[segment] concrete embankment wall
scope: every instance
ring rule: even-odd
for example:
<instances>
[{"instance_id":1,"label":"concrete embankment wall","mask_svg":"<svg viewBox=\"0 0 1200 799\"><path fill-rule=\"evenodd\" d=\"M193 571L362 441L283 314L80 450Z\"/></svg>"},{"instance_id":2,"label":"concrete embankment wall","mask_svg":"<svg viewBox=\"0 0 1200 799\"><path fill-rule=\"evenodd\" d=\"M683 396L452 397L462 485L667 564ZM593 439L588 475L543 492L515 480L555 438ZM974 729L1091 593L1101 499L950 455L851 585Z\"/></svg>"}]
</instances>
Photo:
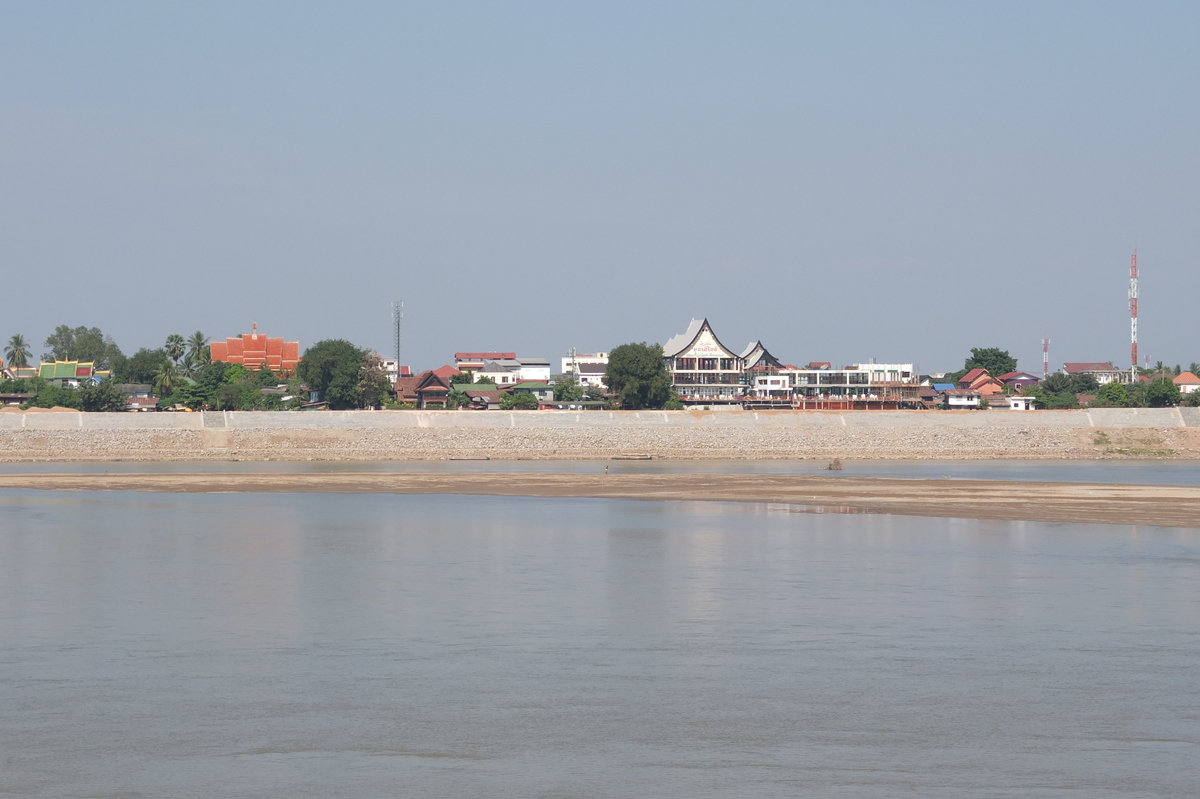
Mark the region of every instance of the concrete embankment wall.
<instances>
[{"instance_id":1,"label":"concrete embankment wall","mask_svg":"<svg viewBox=\"0 0 1200 799\"><path fill-rule=\"evenodd\" d=\"M690 411L604 412L520 412L422 411L266 413L238 412L108 414L56 413L0 413L0 460L155 459L390 459L466 457L521 458L590 458L634 454L682 458L761 458L1200 457L1200 408L1168 409L1101 409L1076 411L712 412Z\"/></svg>"}]
</instances>

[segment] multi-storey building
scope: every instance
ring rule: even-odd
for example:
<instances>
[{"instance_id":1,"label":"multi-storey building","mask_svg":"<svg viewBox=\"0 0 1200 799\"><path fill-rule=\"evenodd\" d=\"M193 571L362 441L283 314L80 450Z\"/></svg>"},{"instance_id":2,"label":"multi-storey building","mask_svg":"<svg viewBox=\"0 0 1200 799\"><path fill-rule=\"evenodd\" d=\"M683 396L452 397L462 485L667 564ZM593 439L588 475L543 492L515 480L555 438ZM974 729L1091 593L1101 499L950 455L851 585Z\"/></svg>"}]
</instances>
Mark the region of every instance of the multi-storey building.
<instances>
[{"instance_id":1,"label":"multi-storey building","mask_svg":"<svg viewBox=\"0 0 1200 799\"><path fill-rule=\"evenodd\" d=\"M728 349L718 340L706 319L693 319L685 332L669 339L663 348L664 361L671 376L672 386L684 404L731 404L740 403L746 391L743 375L745 362L742 356Z\"/></svg>"}]
</instances>

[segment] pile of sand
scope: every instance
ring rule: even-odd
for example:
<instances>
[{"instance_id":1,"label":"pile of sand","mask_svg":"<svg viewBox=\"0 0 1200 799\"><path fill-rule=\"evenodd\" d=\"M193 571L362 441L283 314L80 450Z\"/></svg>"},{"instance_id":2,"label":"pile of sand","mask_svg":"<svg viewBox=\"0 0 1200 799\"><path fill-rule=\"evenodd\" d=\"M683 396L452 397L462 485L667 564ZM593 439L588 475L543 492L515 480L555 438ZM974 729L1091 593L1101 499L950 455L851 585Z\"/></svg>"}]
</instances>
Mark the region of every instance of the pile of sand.
<instances>
[{"instance_id":1,"label":"pile of sand","mask_svg":"<svg viewBox=\"0 0 1200 799\"><path fill-rule=\"evenodd\" d=\"M55 406L48 409L44 408L32 407L22 412L29 413L80 413L77 409L68 408L60 406Z\"/></svg>"}]
</instances>

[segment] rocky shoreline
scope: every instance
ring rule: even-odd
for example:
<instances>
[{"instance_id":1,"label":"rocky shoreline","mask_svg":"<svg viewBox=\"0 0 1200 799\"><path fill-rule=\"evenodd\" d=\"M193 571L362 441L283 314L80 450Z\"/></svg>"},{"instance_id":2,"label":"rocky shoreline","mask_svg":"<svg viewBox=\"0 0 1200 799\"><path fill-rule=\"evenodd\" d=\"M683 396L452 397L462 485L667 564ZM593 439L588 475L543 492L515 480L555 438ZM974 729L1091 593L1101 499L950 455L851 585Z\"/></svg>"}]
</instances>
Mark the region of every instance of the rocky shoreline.
<instances>
[{"instance_id":1,"label":"rocky shoreline","mask_svg":"<svg viewBox=\"0 0 1200 799\"><path fill-rule=\"evenodd\" d=\"M518 427L443 424L435 427L334 425L323 427L199 427L188 429L109 429L64 425L58 429L0 429L0 462L109 461L277 460L281 461L430 460L455 458L524 459L598 459L635 455L664 459L984 459L1200 458L1200 427L1092 427L1049 425L954 426L885 424L859 425L702 424L680 425L615 424L601 426L524 424Z\"/></svg>"}]
</instances>

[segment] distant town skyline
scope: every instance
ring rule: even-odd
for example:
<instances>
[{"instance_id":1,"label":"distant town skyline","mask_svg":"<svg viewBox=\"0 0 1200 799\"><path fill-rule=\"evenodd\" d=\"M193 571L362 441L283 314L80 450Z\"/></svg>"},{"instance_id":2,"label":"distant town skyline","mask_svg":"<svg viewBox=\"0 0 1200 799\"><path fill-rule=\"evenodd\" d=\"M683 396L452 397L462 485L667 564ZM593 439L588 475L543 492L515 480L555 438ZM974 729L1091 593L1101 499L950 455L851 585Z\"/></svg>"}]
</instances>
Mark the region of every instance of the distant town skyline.
<instances>
[{"instance_id":1,"label":"distant town skyline","mask_svg":"<svg viewBox=\"0 0 1200 799\"><path fill-rule=\"evenodd\" d=\"M1140 352L1171 365L1200 360L1193 299L1200 295L1200 155L1197 151L1200 6L1188 3L855 4L673 3L567 7L545 2L441 7L298 3L180 5L54 2L0 7L0 259L6 276L0 335L24 334L35 356L57 324L99 326L127 353L200 329L215 340L258 329L302 344L335 336L391 354L391 300L405 301L405 363L438 366L461 350L498 349L557 360L567 349L606 350L629 341L663 342L705 316L731 349L759 339L785 362L916 362L924 372L959 369L972 346L1006 348L1031 372L1041 372L1041 338L1051 338L1051 368L1068 361L1128 361L1127 269L1136 246L1141 270Z\"/></svg>"}]
</instances>

